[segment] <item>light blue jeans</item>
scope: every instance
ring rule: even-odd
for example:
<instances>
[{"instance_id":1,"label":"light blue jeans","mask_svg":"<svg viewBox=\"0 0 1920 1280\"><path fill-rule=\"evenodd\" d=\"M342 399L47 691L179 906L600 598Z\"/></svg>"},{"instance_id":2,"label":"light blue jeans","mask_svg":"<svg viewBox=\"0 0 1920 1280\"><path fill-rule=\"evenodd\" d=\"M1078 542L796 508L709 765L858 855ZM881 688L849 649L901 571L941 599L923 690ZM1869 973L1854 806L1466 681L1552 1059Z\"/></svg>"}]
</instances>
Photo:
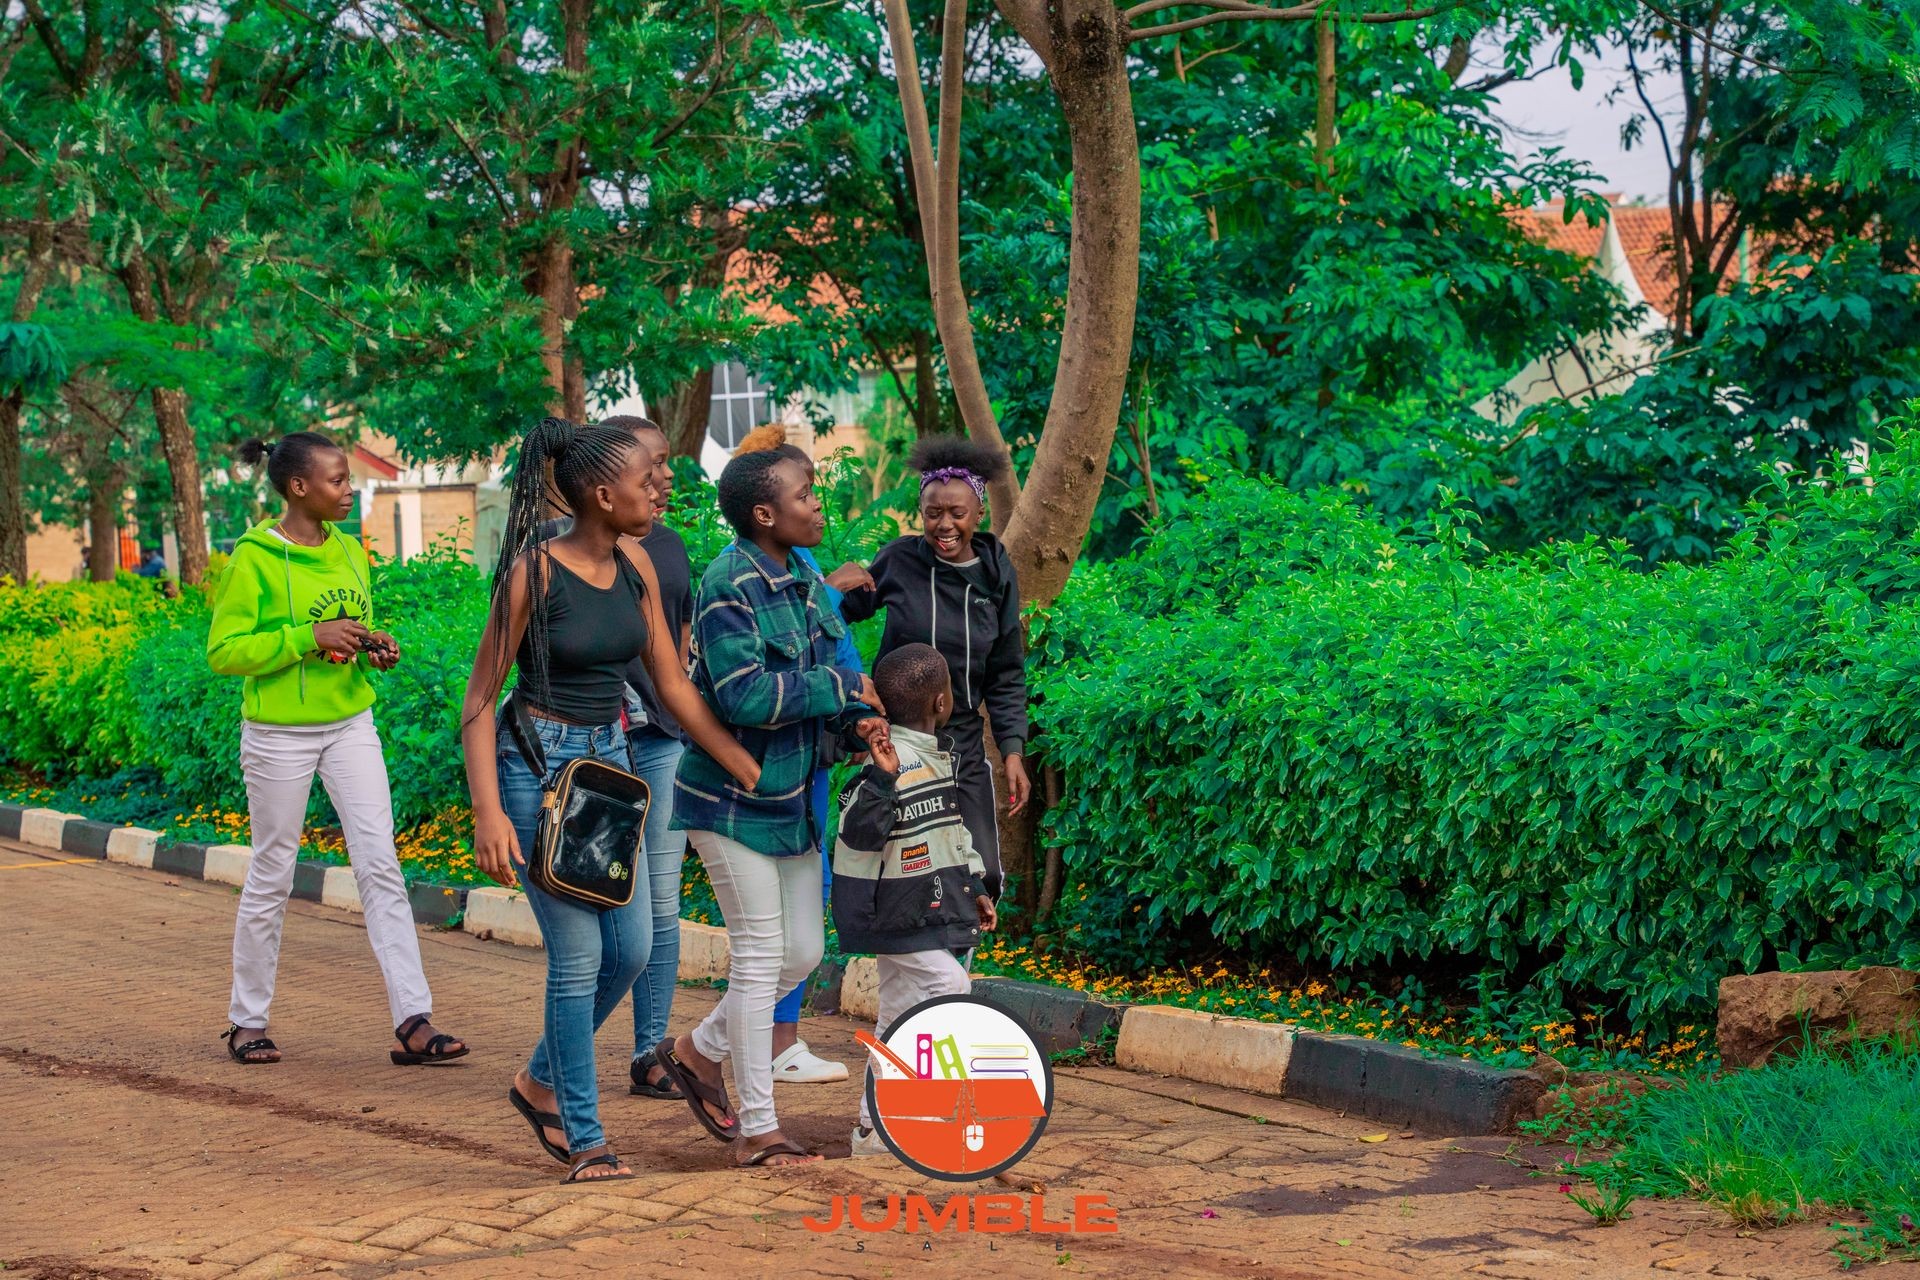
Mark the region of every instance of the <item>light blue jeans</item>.
<instances>
[{"instance_id":1,"label":"light blue jeans","mask_svg":"<svg viewBox=\"0 0 1920 1280\"><path fill-rule=\"evenodd\" d=\"M527 1069L536 1083L553 1090L570 1151L575 1154L603 1145L594 1054L594 1034L625 997L648 962L652 930L652 903L638 892L626 907L601 910L545 893L528 881L522 868L521 881L542 934L548 965L544 1011L544 1034L531 1055ZM533 847L543 789L502 724L499 734L498 773L502 804L523 851ZM624 769L630 766L621 724L587 727L535 719L549 770L589 755Z\"/></svg>"},{"instance_id":2,"label":"light blue jeans","mask_svg":"<svg viewBox=\"0 0 1920 1280\"><path fill-rule=\"evenodd\" d=\"M647 965L632 989L635 1036L634 1058L650 1053L667 1035L669 1016L676 987L679 950L682 867L687 843L686 832L670 830L675 772L685 747L677 738L644 728L630 733L634 772L647 783L651 797L645 836L651 898L652 947Z\"/></svg>"}]
</instances>

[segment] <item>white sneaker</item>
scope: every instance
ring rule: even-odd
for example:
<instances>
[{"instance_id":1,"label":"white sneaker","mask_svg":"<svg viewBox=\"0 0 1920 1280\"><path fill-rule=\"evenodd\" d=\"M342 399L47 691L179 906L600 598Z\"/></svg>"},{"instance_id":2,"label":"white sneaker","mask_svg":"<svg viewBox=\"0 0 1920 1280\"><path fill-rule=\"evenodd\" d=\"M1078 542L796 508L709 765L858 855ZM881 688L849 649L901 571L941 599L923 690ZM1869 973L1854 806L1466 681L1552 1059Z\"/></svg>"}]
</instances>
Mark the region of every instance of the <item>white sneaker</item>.
<instances>
[{"instance_id":1,"label":"white sneaker","mask_svg":"<svg viewBox=\"0 0 1920 1280\"><path fill-rule=\"evenodd\" d=\"M864 1131L856 1124L851 1137L851 1156L857 1158L889 1155L889 1151L877 1130Z\"/></svg>"},{"instance_id":2,"label":"white sneaker","mask_svg":"<svg viewBox=\"0 0 1920 1280\"><path fill-rule=\"evenodd\" d=\"M804 1040L800 1040L774 1059L772 1066L774 1080L778 1083L820 1083L848 1080L848 1070L844 1063L825 1060L813 1055Z\"/></svg>"}]
</instances>

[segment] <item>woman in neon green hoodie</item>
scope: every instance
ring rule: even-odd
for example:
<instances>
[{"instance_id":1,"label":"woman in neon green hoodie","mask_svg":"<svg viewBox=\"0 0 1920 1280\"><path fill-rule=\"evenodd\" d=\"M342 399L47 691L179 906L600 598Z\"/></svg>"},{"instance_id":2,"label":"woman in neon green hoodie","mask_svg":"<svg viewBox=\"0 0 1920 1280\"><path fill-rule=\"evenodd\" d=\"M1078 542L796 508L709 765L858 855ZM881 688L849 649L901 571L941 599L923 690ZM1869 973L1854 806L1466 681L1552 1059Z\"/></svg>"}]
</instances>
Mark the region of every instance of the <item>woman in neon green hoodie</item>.
<instances>
[{"instance_id":1,"label":"woman in neon green hoodie","mask_svg":"<svg viewBox=\"0 0 1920 1280\"><path fill-rule=\"evenodd\" d=\"M390 670L400 659L399 645L385 632L373 631L368 559L360 543L331 524L352 514L354 499L346 454L323 435L298 431L269 447L255 440L242 448L242 461L265 466L271 483L287 502L283 517L254 526L241 539L217 590L208 646L209 663L219 674L243 676L241 761L247 783L253 852L237 915L227 1049L243 1065L278 1062L281 1052L266 1035L282 931L313 775L318 770L343 826L369 938L384 978L396 1032L390 1060L399 1065L442 1063L466 1055L467 1045L435 1030L408 895L396 855L388 777L371 710L375 695L367 670Z\"/></svg>"}]
</instances>

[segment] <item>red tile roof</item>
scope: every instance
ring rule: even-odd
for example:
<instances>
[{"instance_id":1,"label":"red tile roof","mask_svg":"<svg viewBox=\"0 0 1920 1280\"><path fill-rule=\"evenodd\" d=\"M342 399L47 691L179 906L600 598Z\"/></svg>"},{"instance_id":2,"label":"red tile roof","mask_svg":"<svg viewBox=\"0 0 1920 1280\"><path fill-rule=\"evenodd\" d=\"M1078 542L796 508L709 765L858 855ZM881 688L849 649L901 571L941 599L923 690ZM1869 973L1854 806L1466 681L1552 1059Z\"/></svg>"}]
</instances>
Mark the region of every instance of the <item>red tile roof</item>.
<instances>
[{"instance_id":1,"label":"red tile roof","mask_svg":"<svg viewBox=\"0 0 1920 1280\"><path fill-rule=\"evenodd\" d=\"M1620 205L1608 196L1611 216L1627 263L1640 290L1650 305L1671 325L1677 291L1671 264L1672 222L1669 207ZM1602 243L1603 229L1578 216L1571 223L1564 221L1564 208L1557 202L1544 208L1529 211L1534 229L1548 245L1587 260L1596 259ZM1716 216L1725 216L1729 211L1723 205L1715 209ZM1738 259L1730 263L1730 270L1739 270Z\"/></svg>"}]
</instances>

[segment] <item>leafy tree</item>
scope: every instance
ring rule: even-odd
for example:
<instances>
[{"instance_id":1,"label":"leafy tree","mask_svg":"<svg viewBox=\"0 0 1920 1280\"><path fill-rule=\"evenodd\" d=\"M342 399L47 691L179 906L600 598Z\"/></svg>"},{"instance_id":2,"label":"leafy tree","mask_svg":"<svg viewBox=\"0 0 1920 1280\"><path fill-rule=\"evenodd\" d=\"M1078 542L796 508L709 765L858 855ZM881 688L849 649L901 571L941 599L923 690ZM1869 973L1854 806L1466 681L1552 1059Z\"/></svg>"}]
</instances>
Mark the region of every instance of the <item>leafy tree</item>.
<instances>
[{"instance_id":1,"label":"leafy tree","mask_svg":"<svg viewBox=\"0 0 1920 1280\"><path fill-rule=\"evenodd\" d=\"M242 245L259 288L290 302L308 339L284 350L307 385L324 387L421 458L487 454L545 409L583 419L591 395L666 388L742 329L705 266L730 201L749 190L764 150L739 124L786 31L781 9L764 3L678 14L637 3L467 4L458 0L358 0L322 30L329 74L307 85L286 126L280 211Z\"/></svg>"}]
</instances>

